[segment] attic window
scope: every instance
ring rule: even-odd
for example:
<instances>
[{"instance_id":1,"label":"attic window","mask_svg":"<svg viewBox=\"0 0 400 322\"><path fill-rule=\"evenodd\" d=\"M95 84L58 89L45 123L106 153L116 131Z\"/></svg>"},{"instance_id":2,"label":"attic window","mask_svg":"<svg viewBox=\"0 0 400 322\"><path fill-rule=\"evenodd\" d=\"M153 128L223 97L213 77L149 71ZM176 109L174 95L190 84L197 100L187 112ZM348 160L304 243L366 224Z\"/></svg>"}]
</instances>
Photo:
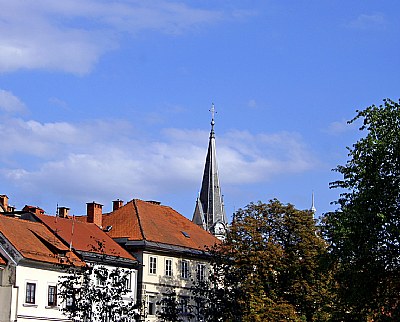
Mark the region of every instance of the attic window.
<instances>
[{"instance_id":1,"label":"attic window","mask_svg":"<svg viewBox=\"0 0 400 322\"><path fill-rule=\"evenodd\" d=\"M181 231L183 235L187 238L190 238L190 236L187 232L183 231Z\"/></svg>"}]
</instances>

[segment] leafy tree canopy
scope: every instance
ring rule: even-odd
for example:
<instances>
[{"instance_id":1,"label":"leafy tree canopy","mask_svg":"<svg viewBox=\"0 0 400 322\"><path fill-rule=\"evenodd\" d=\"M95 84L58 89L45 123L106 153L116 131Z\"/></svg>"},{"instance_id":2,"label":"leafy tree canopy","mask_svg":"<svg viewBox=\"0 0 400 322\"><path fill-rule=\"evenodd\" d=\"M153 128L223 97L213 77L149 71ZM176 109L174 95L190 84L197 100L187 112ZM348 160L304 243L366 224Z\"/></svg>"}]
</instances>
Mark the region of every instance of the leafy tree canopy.
<instances>
[{"instance_id":1,"label":"leafy tree canopy","mask_svg":"<svg viewBox=\"0 0 400 322\"><path fill-rule=\"evenodd\" d=\"M360 130L365 135L349 148L348 160L345 165L339 165L335 170L343 175L343 179L331 183L331 187L345 189L337 202L341 208L325 217L327 236L332 246L332 253L338 261L339 265L338 279L341 284L343 307L352 320L364 320L368 317L374 316L374 321L389 319L399 319L400 283L400 104L387 98L380 107L373 105L361 111L357 111L355 118L348 122L363 121Z\"/></svg>"},{"instance_id":2,"label":"leafy tree canopy","mask_svg":"<svg viewBox=\"0 0 400 322\"><path fill-rule=\"evenodd\" d=\"M207 299L205 314L205 321L325 321L329 313L329 307L332 300L329 289L330 278L323 268L324 257L326 253L326 244L319 234L312 212L297 210L292 204L284 205L275 199L267 203L251 203L245 208L237 211L225 241L211 251L212 257L212 272L202 295Z\"/></svg>"}]
</instances>

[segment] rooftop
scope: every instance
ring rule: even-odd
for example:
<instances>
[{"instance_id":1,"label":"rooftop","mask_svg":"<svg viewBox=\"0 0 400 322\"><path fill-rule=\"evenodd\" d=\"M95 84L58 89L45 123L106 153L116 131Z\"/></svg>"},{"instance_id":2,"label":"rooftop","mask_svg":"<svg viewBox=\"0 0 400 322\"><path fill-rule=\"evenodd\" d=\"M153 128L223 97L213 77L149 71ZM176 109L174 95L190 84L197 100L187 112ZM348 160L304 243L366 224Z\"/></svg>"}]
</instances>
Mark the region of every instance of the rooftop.
<instances>
[{"instance_id":1,"label":"rooftop","mask_svg":"<svg viewBox=\"0 0 400 322\"><path fill-rule=\"evenodd\" d=\"M71 264L75 266L83 266L84 264L66 245L49 230L46 226L41 223L3 215L0 215L0 232L14 247L24 258L36 261L57 264Z\"/></svg>"},{"instance_id":2,"label":"rooftop","mask_svg":"<svg viewBox=\"0 0 400 322\"><path fill-rule=\"evenodd\" d=\"M198 250L203 250L207 246L211 246L220 241L217 238L194 223L170 207L162 205L158 203L149 201L149 202L138 199L134 199L122 207L110 213L103 215L103 225L114 227L107 233L113 238L126 238L131 241L145 241L165 244Z\"/></svg>"},{"instance_id":3,"label":"rooftop","mask_svg":"<svg viewBox=\"0 0 400 322\"><path fill-rule=\"evenodd\" d=\"M0 254L0 265L6 265L7 263L6 259L3 257L1 253Z\"/></svg>"},{"instance_id":4,"label":"rooftop","mask_svg":"<svg viewBox=\"0 0 400 322\"><path fill-rule=\"evenodd\" d=\"M46 215L38 215L36 216L58 236L73 247L75 250L79 251L99 254L104 255L113 256L129 260L135 261L136 259L118 244L96 225L92 223L88 223L79 221L74 218L70 219Z\"/></svg>"}]
</instances>

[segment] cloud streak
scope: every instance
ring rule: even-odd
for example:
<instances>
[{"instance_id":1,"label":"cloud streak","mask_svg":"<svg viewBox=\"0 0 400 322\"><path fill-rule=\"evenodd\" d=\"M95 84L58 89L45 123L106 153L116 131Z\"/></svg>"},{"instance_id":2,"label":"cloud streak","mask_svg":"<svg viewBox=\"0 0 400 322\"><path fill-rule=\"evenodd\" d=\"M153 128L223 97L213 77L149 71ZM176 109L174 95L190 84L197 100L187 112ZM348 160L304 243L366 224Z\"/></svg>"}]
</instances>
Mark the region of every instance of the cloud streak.
<instances>
[{"instance_id":1,"label":"cloud streak","mask_svg":"<svg viewBox=\"0 0 400 322\"><path fill-rule=\"evenodd\" d=\"M24 103L17 97L12 94L14 93L1 89L0 90L0 110L1 110L8 113L19 113L24 112L26 111L26 107Z\"/></svg>"},{"instance_id":2,"label":"cloud streak","mask_svg":"<svg viewBox=\"0 0 400 322\"><path fill-rule=\"evenodd\" d=\"M355 19L351 21L348 25L350 28L362 30L374 30L379 29L377 30L384 29L386 26L386 19L383 13L375 13L373 14L361 14Z\"/></svg>"},{"instance_id":3,"label":"cloud streak","mask_svg":"<svg viewBox=\"0 0 400 322\"><path fill-rule=\"evenodd\" d=\"M103 53L118 48L118 38L123 34L135 35L144 30L152 30L169 34L179 34L202 25L211 24L227 18L228 14L222 12L195 8L182 3L170 1L109 1L86 0L54 1L48 0L26 1L17 1L0 0L0 5L2 9L0 13L0 72L10 72L20 69L40 69L59 70L70 73L83 74L90 72Z\"/></svg>"},{"instance_id":4,"label":"cloud streak","mask_svg":"<svg viewBox=\"0 0 400 322\"><path fill-rule=\"evenodd\" d=\"M131 194L148 198L166 192L177 193L200 184L207 146L208 133L204 131L166 129L159 140L148 139L135 135L135 129L129 124L118 120L105 122L99 121L80 124L62 123L42 123L32 120L11 119L11 126L0 123L0 141L7 142L6 149L8 153L0 158L1 162L0 177L6 184L27 195L60 196L83 204L89 200L110 200L116 196L128 199ZM218 136L217 145L221 179L225 185L243 185L268 181L274 176L307 171L315 165L310 152L298 135L291 133L265 134L253 134L249 132L232 131ZM21 157L25 162L18 162ZM36 162L27 163L30 159Z\"/></svg>"}]
</instances>

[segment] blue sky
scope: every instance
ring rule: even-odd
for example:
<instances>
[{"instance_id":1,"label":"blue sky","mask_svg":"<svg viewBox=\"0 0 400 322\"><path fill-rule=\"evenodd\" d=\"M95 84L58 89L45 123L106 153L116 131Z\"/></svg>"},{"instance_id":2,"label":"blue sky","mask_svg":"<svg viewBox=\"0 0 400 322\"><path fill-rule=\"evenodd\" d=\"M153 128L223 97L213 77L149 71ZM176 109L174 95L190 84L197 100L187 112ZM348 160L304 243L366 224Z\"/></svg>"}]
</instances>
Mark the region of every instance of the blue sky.
<instances>
[{"instance_id":1,"label":"blue sky","mask_svg":"<svg viewBox=\"0 0 400 322\"><path fill-rule=\"evenodd\" d=\"M104 212L111 211L111 201L117 198L128 201L134 198L158 200L191 218L201 181L210 127L210 107L213 102L217 110L215 127L221 186L228 216L251 201L278 199L302 209L310 208L313 190L318 215L336 208L329 203L337 199L339 191L329 189L329 182L340 178L332 169L347 160L347 149L359 136L357 126L345 125L358 109L381 103L384 98L399 99L400 43L399 1L393 1L217 1L129 1L70 0L66 1L38 0L32 1L0 0L0 139L2 143L0 158L1 193L10 196L10 203L20 209L26 204L40 206L49 214L55 213L57 204L71 208L73 215L85 214L86 202L96 201L104 204Z\"/></svg>"}]
</instances>

